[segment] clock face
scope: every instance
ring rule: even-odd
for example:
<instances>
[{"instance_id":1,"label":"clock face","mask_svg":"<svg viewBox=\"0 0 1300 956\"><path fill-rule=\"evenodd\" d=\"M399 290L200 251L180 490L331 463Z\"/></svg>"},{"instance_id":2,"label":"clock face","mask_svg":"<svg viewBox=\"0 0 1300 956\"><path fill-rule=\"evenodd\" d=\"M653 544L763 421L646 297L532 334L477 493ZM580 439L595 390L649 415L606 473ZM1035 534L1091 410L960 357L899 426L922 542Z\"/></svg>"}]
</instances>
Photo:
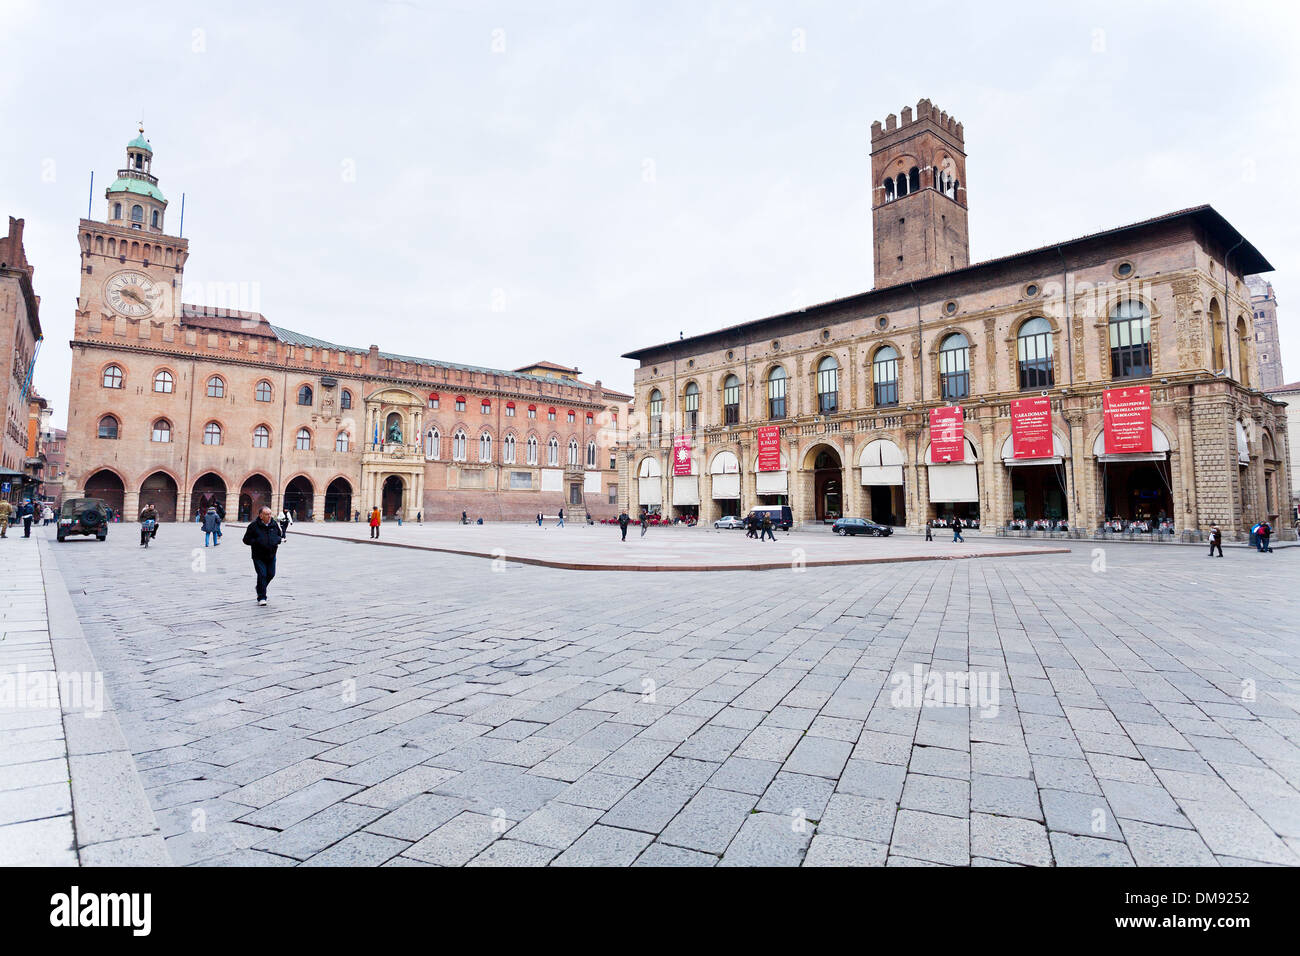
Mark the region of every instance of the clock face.
<instances>
[{"instance_id":1,"label":"clock face","mask_svg":"<svg viewBox=\"0 0 1300 956\"><path fill-rule=\"evenodd\" d=\"M121 271L110 277L104 285L104 296L111 308L123 315L134 317L143 317L152 313L163 293L162 288L145 274L137 271Z\"/></svg>"}]
</instances>

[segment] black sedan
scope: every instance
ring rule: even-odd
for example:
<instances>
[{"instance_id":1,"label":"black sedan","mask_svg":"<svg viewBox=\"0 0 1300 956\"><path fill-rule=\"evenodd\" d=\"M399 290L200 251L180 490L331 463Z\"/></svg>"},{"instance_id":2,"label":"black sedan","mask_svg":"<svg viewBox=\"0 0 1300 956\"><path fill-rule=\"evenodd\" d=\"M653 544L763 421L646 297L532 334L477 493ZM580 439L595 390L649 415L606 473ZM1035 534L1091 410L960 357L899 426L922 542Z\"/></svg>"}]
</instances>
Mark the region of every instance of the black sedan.
<instances>
[{"instance_id":1,"label":"black sedan","mask_svg":"<svg viewBox=\"0 0 1300 956\"><path fill-rule=\"evenodd\" d=\"M835 534L843 536L848 535L865 535L882 537L892 535L893 531L891 527L879 524L864 518L839 518L834 522L832 529Z\"/></svg>"}]
</instances>

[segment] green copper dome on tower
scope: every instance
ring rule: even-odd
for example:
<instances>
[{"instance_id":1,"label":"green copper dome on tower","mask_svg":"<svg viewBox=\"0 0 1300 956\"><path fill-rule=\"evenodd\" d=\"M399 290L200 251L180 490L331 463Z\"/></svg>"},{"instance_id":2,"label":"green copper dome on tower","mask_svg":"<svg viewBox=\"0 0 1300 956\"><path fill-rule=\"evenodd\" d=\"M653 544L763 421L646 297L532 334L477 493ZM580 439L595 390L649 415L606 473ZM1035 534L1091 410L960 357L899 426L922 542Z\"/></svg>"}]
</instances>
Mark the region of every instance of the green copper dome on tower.
<instances>
[{"instance_id":1,"label":"green copper dome on tower","mask_svg":"<svg viewBox=\"0 0 1300 956\"><path fill-rule=\"evenodd\" d=\"M152 147L145 138L141 129L137 137L127 144L127 148L138 148L152 154Z\"/></svg>"}]
</instances>

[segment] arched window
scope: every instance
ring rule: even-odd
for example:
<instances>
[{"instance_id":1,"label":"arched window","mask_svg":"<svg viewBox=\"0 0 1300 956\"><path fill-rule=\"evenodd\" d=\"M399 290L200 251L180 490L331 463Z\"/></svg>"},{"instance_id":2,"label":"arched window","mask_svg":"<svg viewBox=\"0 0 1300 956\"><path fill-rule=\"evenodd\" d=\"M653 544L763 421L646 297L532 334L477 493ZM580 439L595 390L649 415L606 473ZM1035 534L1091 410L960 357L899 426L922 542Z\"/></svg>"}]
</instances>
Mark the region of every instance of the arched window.
<instances>
[{"instance_id":1,"label":"arched window","mask_svg":"<svg viewBox=\"0 0 1300 956\"><path fill-rule=\"evenodd\" d=\"M774 420L787 418L787 405L786 401L787 383L787 375L782 366L775 366L768 375L768 390L769 418Z\"/></svg>"},{"instance_id":2,"label":"arched window","mask_svg":"<svg viewBox=\"0 0 1300 956\"><path fill-rule=\"evenodd\" d=\"M905 173L901 173L897 176L896 183L896 192L899 197L902 197L907 195L909 191L907 177Z\"/></svg>"},{"instance_id":3,"label":"arched window","mask_svg":"<svg viewBox=\"0 0 1300 956\"><path fill-rule=\"evenodd\" d=\"M963 398L969 395L969 343L963 333L952 333L943 340L939 353L940 391L942 400L948 401Z\"/></svg>"},{"instance_id":4,"label":"arched window","mask_svg":"<svg viewBox=\"0 0 1300 956\"><path fill-rule=\"evenodd\" d=\"M481 414L486 415L490 414L491 410L491 401L485 397L481 402Z\"/></svg>"},{"instance_id":5,"label":"arched window","mask_svg":"<svg viewBox=\"0 0 1300 956\"><path fill-rule=\"evenodd\" d=\"M119 421L112 415L105 415L100 420L98 424L98 438L103 439L117 439L119 436Z\"/></svg>"},{"instance_id":6,"label":"arched window","mask_svg":"<svg viewBox=\"0 0 1300 956\"><path fill-rule=\"evenodd\" d=\"M455 397L454 404L454 411L464 411L466 408L466 397L462 395Z\"/></svg>"},{"instance_id":7,"label":"arched window","mask_svg":"<svg viewBox=\"0 0 1300 956\"><path fill-rule=\"evenodd\" d=\"M484 463L492 461L492 439L491 434L485 431L480 435L479 448L479 461Z\"/></svg>"},{"instance_id":8,"label":"arched window","mask_svg":"<svg viewBox=\"0 0 1300 956\"><path fill-rule=\"evenodd\" d=\"M883 346L876 351L872 367L874 402L878 408L898 405L898 353L892 346Z\"/></svg>"},{"instance_id":9,"label":"arched window","mask_svg":"<svg viewBox=\"0 0 1300 956\"><path fill-rule=\"evenodd\" d=\"M569 423L575 423L576 419L575 410L569 409L566 416L566 421Z\"/></svg>"},{"instance_id":10,"label":"arched window","mask_svg":"<svg viewBox=\"0 0 1300 956\"><path fill-rule=\"evenodd\" d=\"M440 458L440 433L436 427L428 430L425 437L425 455L428 460L436 460Z\"/></svg>"},{"instance_id":11,"label":"arched window","mask_svg":"<svg viewBox=\"0 0 1300 956\"><path fill-rule=\"evenodd\" d=\"M204 428L203 444L216 446L222 444L222 428L220 424L216 422L208 422Z\"/></svg>"},{"instance_id":12,"label":"arched window","mask_svg":"<svg viewBox=\"0 0 1300 956\"><path fill-rule=\"evenodd\" d=\"M260 425L254 428L252 446L255 448L269 448L271 432L268 426L264 425Z\"/></svg>"},{"instance_id":13,"label":"arched window","mask_svg":"<svg viewBox=\"0 0 1300 956\"><path fill-rule=\"evenodd\" d=\"M650 423L650 431L651 437L657 437L661 434L662 428L663 398L660 390L656 389L650 393L648 411Z\"/></svg>"},{"instance_id":14,"label":"arched window","mask_svg":"<svg viewBox=\"0 0 1300 956\"><path fill-rule=\"evenodd\" d=\"M555 407L549 407L547 413L547 420L552 422L556 420L556 415L557 413Z\"/></svg>"},{"instance_id":15,"label":"arched window","mask_svg":"<svg viewBox=\"0 0 1300 956\"><path fill-rule=\"evenodd\" d=\"M908 189L909 193L918 191L920 187L920 175L918 167L912 166L908 174L909 185Z\"/></svg>"},{"instance_id":16,"label":"arched window","mask_svg":"<svg viewBox=\"0 0 1300 956\"><path fill-rule=\"evenodd\" d=\"M548 465L556 467L559 463L559 439L553 436L548 440Z\"/></svg>"},{"instance_id":17,"label":"arched window","mask_svg":"<svg viewBox=\"0 0 1300 956\"><path fill-rule=\"evenodd\" d=\"M838 361L832 356L827 356L818 363L817 374L818 409L820 414L832 414L838 409Z\"/></svg>"},{"instance_id":18,"label":"arched window","mask_svg":"<svg viewBox=\"0 0 1300 956\"><path fill-rule=\"evenodd\" d=\"M143 207L138 204L132 205L131 214L131 221L134 223L143 223Z\"/></svg>"},{"instance_id":19,"label":"arched window","mask_svg":"<svg viewBox=\"0 0 1300 956\"><path fill-rule=\"evenodd\" d=\"M453 436L453 461L465 461L467 458L467 434L462 430L457 430Z\"/></svg>"},{"instance_id":20,"label":"arched window","mask_svg":"<svg viewBox=\"0 0 1300 956\"><path fill-rule=\"evenodd\" d=\"M120 367L116 365L109 365L104 369L102 379L102 387L109 388L119 389L123 387L124 378L123 373Z\"/></svg>"},{"instance_id":21,"label":"arched window","mask_svg":"<svg viewBox=\"0 0 1300 956\"><path fill-rule=\"evenodd\" d=\"M167 443L171 441L172 425L166 418L160 418L153 423L151 440L154 442Z\"/></svg>"},{"instance_id":22,"label":"arched window","mask_svg":"<svg viewBox=\"0 0 1300 956\"><path fill-rule=\"evenodd\" d=\"M214 375L208 379L206 388L208 397L223 398L225 390L225 381L219 376Z\"/></svg>"},{"instance_id":23,"label":"arched window","mask_svg":"<svg viewBox=\"0 0 1300 956\"><path fill-rule=\"evenodd\" d=\"M594 415L592 412L588 411L585 416L587 425L592 425L594 422Z\"/></svg>"},{"instance_id":24,"label":"arched window","mask_svg":"<svg viewBox=\"0 0 1300 956\"><path fill-rule=\"evenodd\" d=\"M512 400L506 403L504 411L506 417L515 417L516 411L516 405Z\"/></svg>"},{"instance_id":25,"label":"arched window","mask_svg":"<svg viewBox=\"0 0 1300 956\"><path fill-rule=\"evenodd\" d=\"M535 436L531 436L527 439L526 448L526 463L530 465L534 465L538 464L538 441Z\"/></svg>"},{"instance_id":26,"label":"arched window","mask_svg":"<svg viewBox=\"0 0 1300 956\"><path fill-rule=\"evenodd\" d=\"M171 372L164 370L160 370L155 373L153 384L153 391L159 393L172 393L174 390L174 377Z\"/></svg>"},{"instance_id":27,"label":"arched window","mask_svg":"<svg viewBox=\"0 0 1300 956\"><path fill-rule=\"evenodd\" d=\"M508 434L503 441L503 461L508 464L514 464L516 461L516 437L512 434Z\"/></svg>"},{"instance_id":28,"label":"arched window","mask_svg":"<svg viewBox=\"0 0 1300 956\"><path fill-rule=\"evenodd\" d=\"M740 382L737 376L729 375L724 382L723 390L724 424L729 425L739 424L740 410Z\"/></svg>"},{"instance_id":29,"label":"arched window","mask_svg":"<svg viewBox=\"0 0 1300 956\"><path fill-rule=\"evenodd\" d=\"M303 385L298 389L297 400L298 406L311 406L313 403L313 389L308 385Z\"/></svg>"},{"instance_id":30,"label":"arched window","mask_svg":"<svg viewBox=\"0 0 1300 956\"><path fill-rule=\"evenodd\" d=\"M1236 353L1234 357L1236 366L1236 379L1243 386L1250 387L1249 335L1244 317L1239 316L1236 326Z\"/></svg>"},{"instance_id":31,"label":"arched window","mask_svg":"<svg viewBox=\"0 0 1300 956\"><path fill-rule=\"evenodd\" d=\"M1021 390L1049 388L1054 384L1051 325L1045 317L1034 317L1024 322L1020 327L1017 337L1019 386Z\"/></svg>"},{"instance_id":32,"label":"arched window","mask_svg":"<svg viewBox=\"0 0 1300 956\"><path fill-rule=\"evenodd\" d=\"M159 214L158 210L153 210L152 213L151 224L153 228L159 228Z\"/></svg>"},{"instance_id":33,"label":"arched window","mask_svg":"<svg viewBox=\"0 0 1300 956\"><path fill-rule=\"evenodd\" d=\"M435 392L429 394L428 401L428 407L431 409L438 409L440 405L440 394Z\"/></svg>"},{"instance_id":34,"label":"arched window","mask_svg":"<svg viewBox=\"0 0 1300 956\"><path fill-rule=\"evenodd\" d=\"M570 467L576 467L579 462L579 447L576 439L571 438L568 444L568 463Z\"/></svg>"},{"instance_id":35,"label":"arched window","mask_svg":"<svg viewBox=\"0 0 1300 956\"><path fill-rule=\"evenodd\" d=\"M699 409L699 387L695 382L691 382L686 385L684 396L685 427L694 430L698 427Z\"/></svg>"},{"instance_id":36,"label":"arched window","mask_svg":"<svg viewBox=\"0 0 1300 956\"><path fill-rule=\"evenodd\" d=\"M295 441L295 449L301 451L311 450L311 433L308 428L303 427L297 431Z\"/></svg>"},{"instance_id":37,"label":"arched window","mask_svg":"<svg viewBox=\"0 0 1300 956\"><path fill-rule=\"evenodd\" d=\"M1226 373L1227 365L1225 357L1224 327L1219 306L1217 299L1211 299L1209 311L1212 335L1211 371L1217 373L1221 371Z\"/></svg>"},{"instance_id":38,"label":"arched window","mask_svg":"<svg viewBox=\"0 0 1300 956\"><path fill-rule=\"evenodd\" d=\"M1111 351L1112 379L1141 378L1151 376L1150 341L1150 316L1147 307L1137 299L1129 299L1117 303L1111 311L1109 319L1109 339Z\"/></svg>"},{"instance_id":39,"label":"arched window","mask_svg":"<svg viewBox=\"0 0 1300 956\"><path fill-rule=\"evenodd\" d=\"M535 404L530 404L527 408L527 417L530 419L536 419L537 408Z\"/></svg>"},{"instance_id":40,"label":"arched window","mask_svg":"<svg viewBox=\"0 0 1300 956\"><path fill-rule=\"evenodd\" d=\"M120 202L115 202L113 208L113 219L118 220L122 219L122 206Z\"/></svg>"},{"instance_id":41,"label":"arched window","mask_svg":"<svg viewBox=\"0 0 1300 956\"><path fill-rule=\"evenodd\" d=\"M892 177L886 177L883 184L885 197L885 201L889 202L895 199L895 194L894 183Z\"/></svg>"},{"instance_id":42,"label":"arched window","mask_svg":"<svg viewBox=\"0 0 1300 956\"><path fill-rule=\"evenodd\" d=\"M597 468L597 446L595 441L589 441L587 448L587 458L586 462L588 468Z\"/></svg>"},{"instance_id":43,"label":"arched window","mask_svg":"<svg viewBox=\"0 0 1300 956\"><path fill-rule=\"evenodd\" d=\"M340 407L344 410L350 410L353 406L353 399L350 390L345 389L341 391L340 400Z\"/></svg>"},{"instance_id":44,"label":"arched window","mask_svg":"<svg viewBox=\"0 0 1300 956\"><path fill-rule=\"evenodd\" d=\"M348 452L350 447L350 437L347 431L340 431L336 437L335 448L336 452Z\"/></svg>"},{"instance_id":45,"label":"arched window","mask_svg":"<svg viewBox=\"0 0 1300 956\"><path fill-rule=\"evenodd\" d=\"M270 402L272 399L272 386L268 381L262 380L257 383L255 387L255 400L261 402Z\"/></svg>"}]
</instances>

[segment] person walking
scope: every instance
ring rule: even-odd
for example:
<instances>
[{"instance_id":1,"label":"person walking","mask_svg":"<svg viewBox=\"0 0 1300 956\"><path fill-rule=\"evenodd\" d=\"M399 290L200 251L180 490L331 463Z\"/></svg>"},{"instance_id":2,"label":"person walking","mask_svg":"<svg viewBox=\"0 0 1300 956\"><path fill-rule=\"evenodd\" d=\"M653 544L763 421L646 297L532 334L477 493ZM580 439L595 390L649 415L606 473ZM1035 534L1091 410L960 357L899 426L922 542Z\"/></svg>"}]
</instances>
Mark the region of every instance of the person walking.
<instances>
[{"instance_id":1,"label":"person walking","mask_svg":"<svg viewBox=\"0 0 1300 956\"><path fill-rule=\"evenodd\" d=\"M247 528L243 537L243 543L250 546L252 559L256 575L256 597L258 606L267 607L267 589L276 572L276 551L284 539L280 526L274 519L270 507L263 505L257 516Z\"/></svg>"},{"instance_id":2,"label":"person walking","mask_svg":"<svg viewBox=\"0 0 1300 956\"><path fill-rule=\"evenodd\" d=\"M928 519L925 526L925 541L933 541L933 519Z\"/></svg>"},{"instance_id":3,"label":"person walking","mask_svg":"<svg viewBox=\"0 0 1300 956\"><path fill-rule=\"evenodd\" d=\"M13 508L10 502L6 499L0 499L0 538L7 538L7 531L13 515Z\"/></svg>"},{"instance_id":4,"label":"person walking","mask_svg":"<svg viewBox=\"0 0 1300 956\"><path fill-rule=\"evenodd\" d=\"M417 524L422 526L422 511L417 511Z\"/></svg>"},{"instance_id":5,"label":"person walking","mask_svg":"<svg viewBox=\"0 0 1300 956\"><path fill-rule=\"evenodd\" d=\"M204 534L205 548L209 546L209 540L215 546L219 546L221 520L219 515L214 507L209 507L205 515L201 526Z\"/></svg>"},{"instance_id":6,"label":"person walking","mask_svg":"<svg viewBox=\"0 0 1300 956\"><path fill-rule=\"evenodd\" d=\"M374 506L371 511L369 518L370 534L371 539L378 539L380 536L381 514L379 506Z\"/></svg>"},{"instance_id":7,"label":"person walking","mask_svg":"<svg viewBox=\"0 0 1300 956\"><path fill-rule=\"evenodd\" d=\"M1222 544L1222 533L1217 525L1212 525L1210 536L1210 549L1207 556L1211 557L1215 556L1216 550L1219 557L1223 557Z\"/></svg>"},{"instance_id":8,"label":"person walking","mask_svg":"<svg viewBox=\"0 0 1300 956\"><path fill-rule=\"evenodd\" d=\"M964 539L961 534L962 523L962 519L954 517L952 524L953 536L953 543L959 542L959 541L964 543Z\"/></svg>"},{"instance_id":9,"label":"person walking","mask_svg":"<svg viewBox=\"0 0 1300 956\"><path fill-rule=\"evenodd\" d=\"M764 512L762 519L760 541L769 539L775 543L775 538L772 519L770 514Z\"/></svg>"},{"instance_id":10,"label":"person walking","mask_svg":"<svg viewBox=\"0 0 1300 956\"><path fill-rule=\"evenodd\" d=\"M1258 534L1259 550L1262 554L1266 552L1271 553L1272 549L1269 544L1272 528L1266 520L1260 522L1258 529Z\"/></svg>"},{"instance_id":11,"label":"person walking","mask_svg":"<svg viewBox=\"0 0 1300 956\"><path fill-rule=\"evenodd\" d=\"M43 506L42 515L42 520L43 526L49 526L53 520L54 516L54 513L51 506L47 503Z\"/></svg>"},{"instance_id":12,"label":"person walking","mask_svg":"<svg viewBox=\"0 0 1300 956\"><path fill-rule=\"evenodd\" d=\"M558 516L557 527L564 527L564 510L562 507L559 509Z\"/></svg>"},{"instance_id":13,"label":"person walking","mask_svg":"<svg viewBox=\"0 0 1300 956\"><path fill-rule=\"evenodd\" d=\"M618 522L621 532L621 541L625 542L630 519L626 511L621 511L618 517Z\"/></svg>"},{"instance_id":14,"label":"person walking","mask_svg":"<svg viewBox=\"0 0 1300 956\"><path fill-rule=\"evenodd\" d=\"M30 498L23 503L20 512L24 525L24 538L30 538L31 525L34 514L34 508Z\"/></svg>"},{"instance_id":15,"label":"person walking","mask_svg":"<svg viewBox=\"0 0 1300 956\"><path fill-rule=\"evenodd\" d=\"M278 522L281 532L282 541L287 538L288 527L294 522L290 512L285 506L282 511L279 517Z\"/></svg>"},{"instance_id":16,"label":"person walking","mask_svg":"<svg viewBox=\"0 0 1300 956\"><path fill-rule=\"evenodd\" d=\"M640 534L643 539L646 534L649 526L648 515L648 510L642 510L640 517Z\"/></svg>"},{"instance_id":17,"label":"person walking","mask_svg":"<svg viewBox=\"0 0 1300 956\"><path fill-rule=\"evenodd\" d=\"M153 522L148 535L150 540L156 539L158 517L157 512L152 503L146 503L139 516L139 519L142 524L149 520ZM145 546L145 536L142 532L141 539L141 546Z\"/></svg>"}]
</instances>

